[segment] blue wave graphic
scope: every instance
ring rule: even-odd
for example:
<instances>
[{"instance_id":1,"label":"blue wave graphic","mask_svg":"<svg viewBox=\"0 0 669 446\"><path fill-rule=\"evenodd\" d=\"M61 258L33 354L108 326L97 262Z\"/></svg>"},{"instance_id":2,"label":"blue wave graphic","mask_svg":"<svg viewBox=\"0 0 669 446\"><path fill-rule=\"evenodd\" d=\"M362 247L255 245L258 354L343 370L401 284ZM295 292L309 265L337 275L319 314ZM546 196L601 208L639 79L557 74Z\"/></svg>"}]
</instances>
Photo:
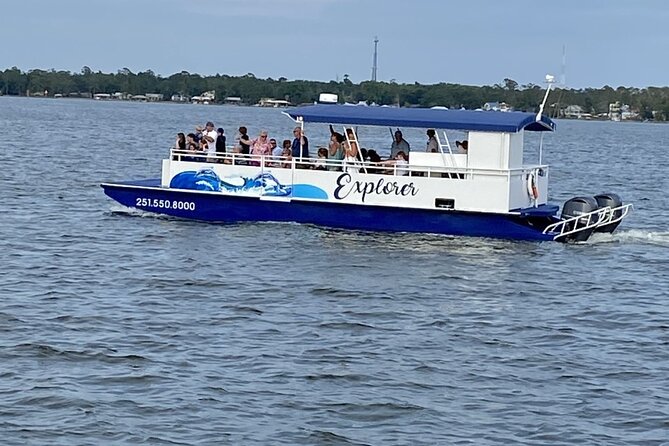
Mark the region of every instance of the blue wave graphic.
<instances>
[{"instance_id":1,"label":"blue wave graphic","mask_svg":"<svg viewBox=\"0 0 669 446\"><path fill-rule=\"evenodd\" d=\"M320 188L309 184L293 184L292 196L295 197L315 199L328 199L328 195L327 192Z\"/></svg>"},{"instance_id":2,"label":"blue wave graphic","mask_svg":"<svg viewBox=\"0 0 669 446\"><path fill-rule=\"evenodd\" d=\"M198 171L184 171L174 176L170 183L170 187L182 189L209 191L248 192L256 192L260 195L271 196L287 196L291 195L306 198L322 198L327 199L327 193L318 187L306 184L296 184L294 188L282 185L270 172L263 172L252 178L238 176L221 179L211 168L204 168Z\"/></svg>"}]
</instances>

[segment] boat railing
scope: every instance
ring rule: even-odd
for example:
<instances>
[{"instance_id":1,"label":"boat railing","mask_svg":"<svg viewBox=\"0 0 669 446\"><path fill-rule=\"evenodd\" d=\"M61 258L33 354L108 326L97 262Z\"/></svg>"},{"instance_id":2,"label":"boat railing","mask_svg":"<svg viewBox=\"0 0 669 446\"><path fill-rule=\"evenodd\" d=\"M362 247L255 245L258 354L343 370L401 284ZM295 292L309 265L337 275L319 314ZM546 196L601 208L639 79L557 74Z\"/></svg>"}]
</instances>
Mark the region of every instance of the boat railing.
<instances>
[{"instance_id":1,"label":"boat railing","mask_svg":"<svg viewBox=\"0 0 669 446\"><path fill-rule=\"evenodd\" d=\"M526 174L540 168L547 169L548 166L525 166L521 168L509 169L480 168L408 164L398 164L390 162L381 162L359 161L353 162L342 160L315 158L297 158L268 155L255 155L232 152L216 153L197 152L185 150L171 149L171 159L175 161L185 161L246 166L257 166L263 168L286 168L353 172L387 174L398 176L416 176L458 180L471 179L474 174L480 174L498 176L517 176Z\"/></svg>"},{"instance_id":2,"label":"boat railing","mask_svg":"<svg viewBox=\"0 0 669 446\"><path fill-rule=\"evenodd\" d=\"M555 233L553 239L557 240L577 233L606 225L618 223L628 215L633 205L630 203L613 208L609 207L604 207L591 212L565 219L547 226L543 231L544 234Z\"/></svg>"}]
</instances>

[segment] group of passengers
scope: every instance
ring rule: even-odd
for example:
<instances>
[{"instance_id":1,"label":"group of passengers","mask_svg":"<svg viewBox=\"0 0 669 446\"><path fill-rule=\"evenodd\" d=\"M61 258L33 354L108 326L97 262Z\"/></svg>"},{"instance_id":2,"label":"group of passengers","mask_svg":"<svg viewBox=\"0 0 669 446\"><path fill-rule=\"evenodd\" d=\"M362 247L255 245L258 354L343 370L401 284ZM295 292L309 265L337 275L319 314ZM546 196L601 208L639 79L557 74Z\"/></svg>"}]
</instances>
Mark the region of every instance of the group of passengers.
<instances>
[{"instance_id":1,"label":"group of passengers","mask_svg":"<svg viewBox=\"0 0 669 446\"><path fill-rule=\"evenodd\" d=\"M215 129L213 122L209 121L203 126L196 127L194 132L186 134L178 133L174 148L188 155L180 159L188 161L207 161L231 164L234 159L234 164L260 166L260 156L268 157L267 166L291 168L294 160L310 159L308 138L304 134L301 127L295 127L293 131L293 140L284 139L280 148L275 138L269 138L267 130L261 130L257 138L251 139L245 126L239 127L231 153L243 156L235 157L220 156L227 153L226 136L223 128ZM408 165L410 146L399 129L394 132L389 159L383 160L374 149L359 148L356 135L352 128L345 128L346 136L338 132L330 125L330 140L327 147L322 147L317 150L317 158L308 163L300 162L295 167L308 169L338 171L358 171L362 168L369 173L394 173L398 175L409 175ZM434 129L427 129L427 140L426 152L439 152L439 145ZM467 152L467 141L456 141L456 147L461 151ZM360 161L365 161L364 168Z\"/></svg>"}]
</instances>

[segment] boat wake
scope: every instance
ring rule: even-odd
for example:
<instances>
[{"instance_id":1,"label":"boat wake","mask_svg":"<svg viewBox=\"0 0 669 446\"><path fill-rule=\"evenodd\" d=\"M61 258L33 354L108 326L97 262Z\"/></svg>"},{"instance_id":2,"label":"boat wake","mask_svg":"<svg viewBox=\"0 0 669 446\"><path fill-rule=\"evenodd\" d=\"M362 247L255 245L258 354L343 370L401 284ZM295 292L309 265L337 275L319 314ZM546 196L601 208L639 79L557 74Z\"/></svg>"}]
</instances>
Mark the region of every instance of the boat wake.
<instances>
[{"instance_id":1,"label":"boat wake","mask_svg":"<svg viewBox=\"0 0 669 446\"><path fill-rule=\"evenodd\" d=\"M110 212L113 214L117 214L129 216L134 217L153 218L168 219L175 218L170 216L163 214L156 213L136 208L128 207L119 204L115 204L110 207Z\"/></svg>"},{"instance_id":2,"label":"boat wake","mask_svg":"<svg viewBox=\"0 0 669 446\"><path fill-rule=\"evenodd\" d=\"M613 234L607 233L596 233L591 236L587 243L589 244L612 243L639 244L645 244L658 246L669 247L669 231L652 231L637 229L630 229L632 230L617 231Z\"/></svg>"}]
</instances>

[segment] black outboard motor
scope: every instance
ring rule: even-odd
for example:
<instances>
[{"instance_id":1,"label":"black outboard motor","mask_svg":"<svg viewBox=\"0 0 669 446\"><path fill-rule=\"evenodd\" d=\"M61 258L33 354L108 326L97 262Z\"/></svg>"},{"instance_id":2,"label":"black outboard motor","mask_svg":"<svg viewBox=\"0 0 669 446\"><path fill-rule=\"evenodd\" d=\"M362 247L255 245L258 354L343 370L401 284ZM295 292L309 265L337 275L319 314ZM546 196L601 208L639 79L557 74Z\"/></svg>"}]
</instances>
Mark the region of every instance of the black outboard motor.
<instances>
[{"instance_id":1,"label":"black outboard motor","mask_svg":"<svg viewBox=\"0 0 669 446\"><path fill-rule=\"evenodd\" d=\"M598 208L601 209L607 207L614 209L619 207L623 205L621 198L617 194L611 193L603 193L594 197L598 204ZM600 232L613 233L614 231L620 223L620 221L608 224L596 228L595 231ZM618 210L613 212L613 220L620 218L622 215L623 210Z\"/></svg>"},{"instance_id":2,"label":"black outboard motor","mask_svg":"<svg viewBox=\"0 0 669 446\"><path fill-rule=\"evenodd\" d=\"M595 211L600 208L594 197L574 197L564 203L561 215L561 219L565 220ZM596 228L592 227L566 236L563 241L583 242L587 240ZM565 232L584 227L588 224L587 217L575 221L566 225ZM597 223L597 216L592 216L590 222Z\"/></svg>"}]
</instances>

